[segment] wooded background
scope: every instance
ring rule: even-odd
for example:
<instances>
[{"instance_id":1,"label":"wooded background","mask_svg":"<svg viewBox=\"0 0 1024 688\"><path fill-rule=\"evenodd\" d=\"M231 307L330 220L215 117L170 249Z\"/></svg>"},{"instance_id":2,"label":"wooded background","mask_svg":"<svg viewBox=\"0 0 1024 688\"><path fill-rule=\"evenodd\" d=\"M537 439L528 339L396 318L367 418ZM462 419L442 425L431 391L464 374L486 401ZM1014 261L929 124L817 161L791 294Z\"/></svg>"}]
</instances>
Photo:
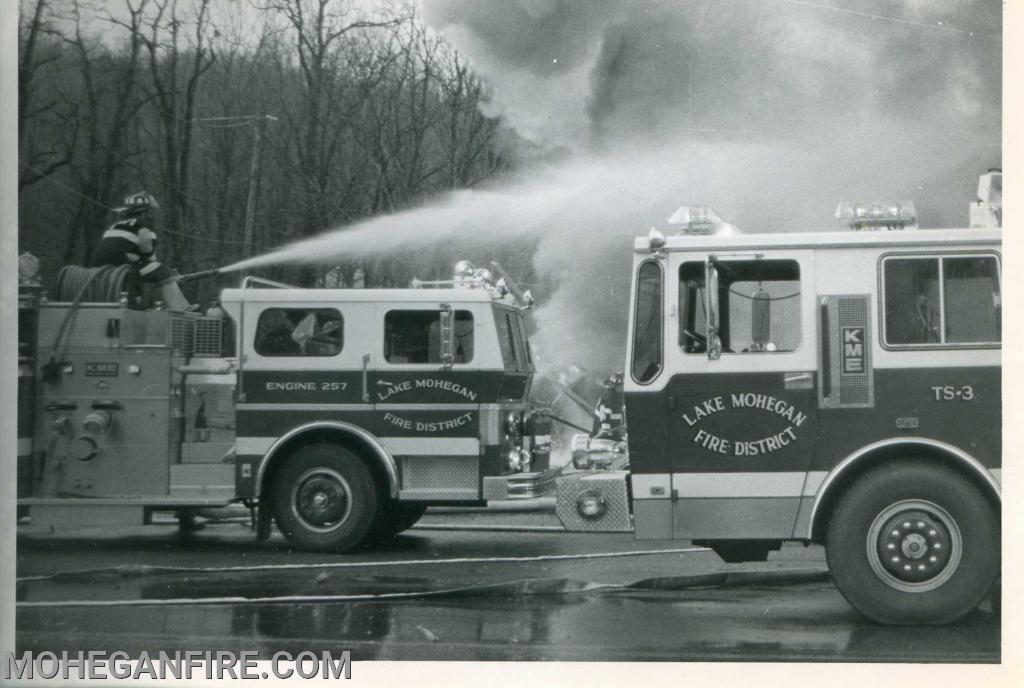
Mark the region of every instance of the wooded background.
<instances>
[{"instance_id":1,"label":"wooded background","mask_svg":"<svg viewBox=\"0 0 1024 688\"><path fill-rule=\"evenodd\" d=\"M37 254L50 283L62 264L84 264L126 193L145 189L159 198L159 257L183 273L221 266L369 216L407 208L438 192L476 186L512 170L517 140L479 109L487 93L463 57L421 21L415 3L395 3L371 14L343 0L24 0L20 4L18 105L20 250ZM265 274L305 285L405 286L411 277L436 278L448 273L453 257L439 248L413 255L393 252L334 265L278 267ZM212 298L220 286L237 282L237 275L190 286L193 298Z\"/></svg>"}]
</instances>

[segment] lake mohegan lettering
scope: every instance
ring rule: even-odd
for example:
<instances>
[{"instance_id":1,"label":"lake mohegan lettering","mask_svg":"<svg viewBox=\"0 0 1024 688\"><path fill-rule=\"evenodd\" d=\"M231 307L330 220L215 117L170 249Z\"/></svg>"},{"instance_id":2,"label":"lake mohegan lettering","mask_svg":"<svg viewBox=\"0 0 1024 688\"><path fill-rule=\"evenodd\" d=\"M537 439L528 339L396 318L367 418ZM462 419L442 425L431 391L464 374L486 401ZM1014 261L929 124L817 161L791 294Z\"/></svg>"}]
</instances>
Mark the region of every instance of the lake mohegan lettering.
<instances>
[{"instance_id":1,"label":"lake mohegan lettering","mask_svg":"<svg viewBox=\"0 0 1024 688\"><path fill-rule=\"evenodd\" d=\"M388 385L387 389L377 394L378 401L384 401L396 395L408 392L414 389L435 390L443 390L460 396L469 401L477 401L479 393L459 383L448 380L433 378L422 378L392 384L382 381Z\"/></svg>"},{"instance_id":2,"label":"lake mohegan lettering","mask_svg":"<svg viewBox=\"0 0 1024 688\"><path fill-rule=\"evenodd\" d=\"M794 428L800 427L808 417L786 401L764 393L731 393L728 406L723 396L717 396L704 400L692 406L689 411L682 414L682 418L691 429L702 420L716 414L733 409L757 409L766 411L790 421L789 425L781 431L770 436L755 440L739 440L719 437L703 429L698 429L692 438L693 442L708 451L724 455L731 454L735 456L756 456L771 453L782 449L798 439Z\"/></svg>"}]
</instances>

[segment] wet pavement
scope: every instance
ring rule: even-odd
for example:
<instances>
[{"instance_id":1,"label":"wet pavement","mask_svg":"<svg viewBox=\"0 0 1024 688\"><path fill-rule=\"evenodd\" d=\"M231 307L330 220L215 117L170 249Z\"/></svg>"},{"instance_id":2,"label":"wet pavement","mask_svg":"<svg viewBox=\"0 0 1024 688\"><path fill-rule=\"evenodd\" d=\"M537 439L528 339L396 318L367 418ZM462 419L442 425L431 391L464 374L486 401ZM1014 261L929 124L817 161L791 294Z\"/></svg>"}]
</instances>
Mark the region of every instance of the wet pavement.
<instances>
[{"instance_id":1,"label":"wet pavement","mask_svg":"<svg viewBox=\"0 0 1024 688\"><path fill-rule=\"evenodd\" d=\"M123 529L80 529L55 532L24 526L19 529L17 639L19 651L258 650L268 657L277 651L350 649L353 660L798 661L999 662L1001 623L988 605L954 625L929 628L884 627L868 622L851 609L828 580L822 548L788 545L761 564L724 564L713 554L684 542L637 541L629 534L572 534L553 532L488 532L488 524L522 524L551 527L551 514L429 514L422 524L383 548L336 556L291 551L280 535L258 544L243 523L218 523L184 539L170 526ZM474 530L450 530L461 523Z\"/></svg>"}]
</instances>

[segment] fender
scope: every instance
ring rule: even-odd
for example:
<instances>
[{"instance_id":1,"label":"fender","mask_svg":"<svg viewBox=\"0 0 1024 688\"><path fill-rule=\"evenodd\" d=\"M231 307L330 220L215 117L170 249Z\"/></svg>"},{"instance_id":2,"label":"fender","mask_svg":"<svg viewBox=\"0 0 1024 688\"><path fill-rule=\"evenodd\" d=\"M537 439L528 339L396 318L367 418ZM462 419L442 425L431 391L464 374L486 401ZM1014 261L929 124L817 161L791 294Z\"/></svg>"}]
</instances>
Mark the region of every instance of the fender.
<instances>
[{"instance_id":1,"label":"fender","mask_svg":"<svg viewBox=\"0 0 1024 688\"><path fill-rule=\"evenodd\" d=\"M923 437L910 436L885 439L865 446L845 458L828 473L816 493L808 524L808 529L804 536L808 539L812 539L818 516L818 510L836 480L861 460L879 450L894 446L925 447L939 451L956 460L957 463L984 480L995 497L1001 500L1000 484L990 472L974 457L953 445Z\"/></svg>"},{"instance_id":2,"label":"fender","mask_svg":"<svg viewBox=\"0 0 1024 688\"><path fill-rule=\"evenodd\" d=\"M261 493L265 470L278 451L291 440L303 434L319 430L327 430L336 431L357 438L370 448L372 456L384 470L388 479L389 494L393 499L398 499L398 480L396 463L390 454L375 436L359 426L341 421L315 421L294 428L277 439L266 452L261 460L258 468L254 487L256 495Z\"/></svg>"}]
</instances>

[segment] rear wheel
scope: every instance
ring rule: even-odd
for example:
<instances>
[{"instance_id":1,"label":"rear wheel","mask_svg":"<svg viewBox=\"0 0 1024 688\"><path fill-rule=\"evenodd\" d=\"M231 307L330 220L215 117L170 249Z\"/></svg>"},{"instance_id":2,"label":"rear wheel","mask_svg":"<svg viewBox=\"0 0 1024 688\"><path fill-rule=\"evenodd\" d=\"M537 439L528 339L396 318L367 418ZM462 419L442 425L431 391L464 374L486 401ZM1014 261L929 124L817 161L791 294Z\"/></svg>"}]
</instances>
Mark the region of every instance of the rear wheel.
<instances>
[{"instance_id":1,"label":"rear wheel","mask_svg":"<svg viewBox=\"0 0 1024 688\"><path fill-rule=\"evenodd\" d=\"M873 470L857 480L840 499L828 527L826 544L829 567L838 588L852 606L874 621L890 624L938 624L954 621L977 607L991 589L1000 567L999 521L997 512L979 488L950 468L909 461Z\"/></svg>"},{"instance_id":2,"label":"rear wheel","mask_svg":"<svg viewBox=\"0 0 1024 688\"><path fill-rule=\"evenodd\" d=\"M303 549L323 551L348 551L363 543L380 517L381 505L372 475L359 456L340 446L331 444L316 444L303 447L287 458L275 475L271 492L272 510L278 527L290 542Z\"/></svg>"}]
</instances>

